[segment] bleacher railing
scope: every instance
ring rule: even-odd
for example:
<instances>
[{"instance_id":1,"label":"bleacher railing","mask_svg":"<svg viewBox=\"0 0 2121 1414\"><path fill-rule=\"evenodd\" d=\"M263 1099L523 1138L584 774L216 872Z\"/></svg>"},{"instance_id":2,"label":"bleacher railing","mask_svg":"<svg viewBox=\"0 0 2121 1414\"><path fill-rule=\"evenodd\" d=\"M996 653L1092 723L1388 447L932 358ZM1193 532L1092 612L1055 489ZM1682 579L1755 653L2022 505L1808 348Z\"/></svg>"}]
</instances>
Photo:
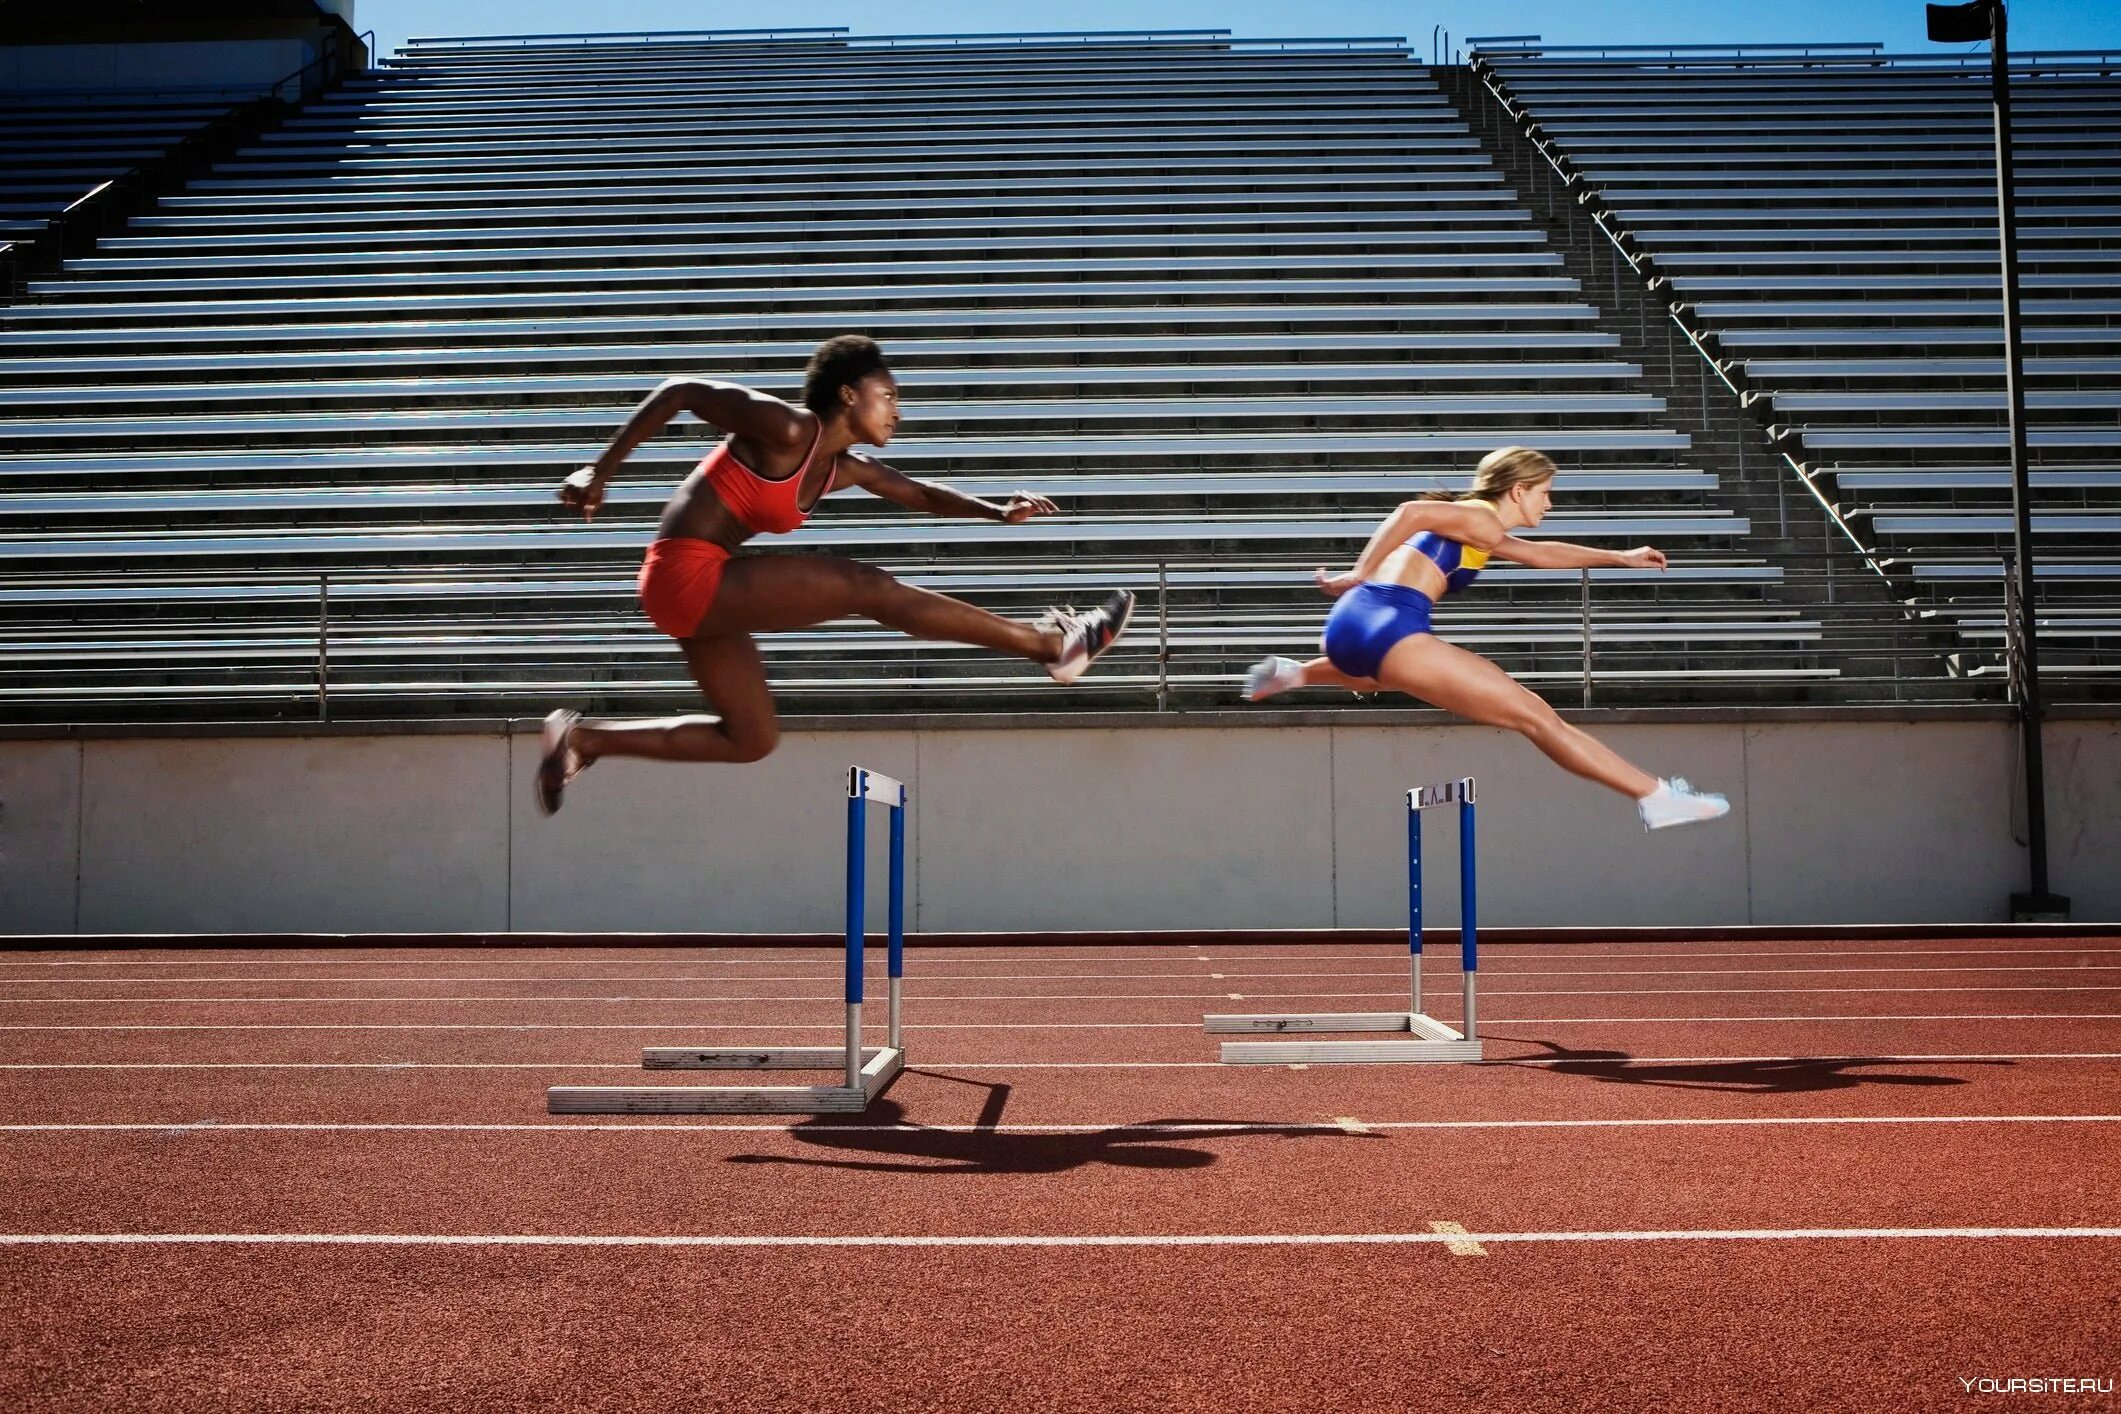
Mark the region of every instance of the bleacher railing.
<instances>
[{"instance_id":1,"label":"bleacher railing","mask_svg":"<svg viewBox=\"0 0 2121 1414\"><path fill-rule=\"evenodd\" d=\"M143 209L162 191L179 186L264 129L276 117L331 87L352 72L348 46L330 42L306 64L188 133L156 157L99 184L64 207L35 239L0 246L0 303L19 298L29 277L79 254ZM374 30L356 37L352 49L373 56Z\"/></svg>"}]
</instances>

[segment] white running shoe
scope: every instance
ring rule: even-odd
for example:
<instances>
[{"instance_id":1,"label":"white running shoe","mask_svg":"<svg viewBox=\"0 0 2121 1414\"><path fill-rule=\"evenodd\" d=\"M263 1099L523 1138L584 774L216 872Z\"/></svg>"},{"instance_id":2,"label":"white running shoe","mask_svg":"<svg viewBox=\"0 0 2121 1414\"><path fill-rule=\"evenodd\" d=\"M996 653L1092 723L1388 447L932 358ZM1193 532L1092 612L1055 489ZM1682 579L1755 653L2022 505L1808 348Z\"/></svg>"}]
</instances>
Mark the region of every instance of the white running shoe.
<instances>
[{"instance_id":1,"label":"white running shoe","mask_svg":"<svg viewBox=\"0 0 2121 1414\"><path fill-rule=\"evenodd\" d=\"M1271 655L1248 670L1245 683L1245 697L1251 701L1260 701L1299 686L1302 665L1291 659L1276 655Z\"/></svg>"},{"instance_id":2,"label":"white running shoe","mask_svg":"<svg viewBox=\"0 0 2121 1414\"><path fill-rule=\"evenodd\" d=\"M1729 812L1729 803L1723 795L1695 791L1685 779L1677 777L1660 781L1655 790L1638 801L1640 814L1646 831L1720 818Z\"/></svg>"},{"instance_id":3,"label":"white running shoe","mask_svg":"<svg viewBox=\"0 0 2121 1414\"><path fill-rule=\"evenodd\" d=\"M1063 632L1063 648L1059 658L1046 666L1050 676L1059 683L1070 684L1079 679L1091 664L1116 641L1128 624L1135 606L1135 596L1131 591L1119 590L1109 595L1096 609L1083 613L1066 610L1049 610L1046 620Z\"/></svg>"},{"instance_id":4,"label":"white running shoe","mask_svg":"<svg viewBox=\"0 0 2121 1414\"><path fill-rule=\"evenodd\" d=\"M549 817L561 807L563 788L584 769L585 764L572 746L571 735L580 718L580 712L560 708L549 714L544 722L541 741L542 749L540 764L534 777L534 795L540 811Z\"/></svg>"}]
</instances>

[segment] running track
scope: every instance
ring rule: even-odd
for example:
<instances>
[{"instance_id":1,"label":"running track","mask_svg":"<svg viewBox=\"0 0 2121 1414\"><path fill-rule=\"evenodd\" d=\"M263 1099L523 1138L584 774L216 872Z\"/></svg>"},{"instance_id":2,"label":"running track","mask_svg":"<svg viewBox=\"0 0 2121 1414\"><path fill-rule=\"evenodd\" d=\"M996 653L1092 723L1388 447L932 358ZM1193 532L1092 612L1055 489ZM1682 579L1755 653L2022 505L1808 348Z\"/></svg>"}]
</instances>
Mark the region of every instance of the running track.
<instances>
[{"instance_id":1,"label":"running track","mask_svg":"<svg viewBox=\"0 0 2121 1414\"><path fill-rule=\"evenodd\" d=\"M1203 1012L1384 1009L1402 997L1403 951L1361 944L910 949L907 1073L869 1115L844 1122L761 1117L547 1117L547 1084L712 1083L716 1076L638 1072L641 1045L773 1040L831 1044L838 1028L837 953L791 949L328 949L0 954L0 1407L12 1410L593 1410L1856 1409L2115 1407L2114 1395L1982 1395L1964 1380L2121 1376L2121 938L1488 944L1481 1003L1491 1062L1475 1067L1218 1067ZM1433 1012L1454 1020L1458 978L1431 953Z\"/></svg>"}]
</instances>

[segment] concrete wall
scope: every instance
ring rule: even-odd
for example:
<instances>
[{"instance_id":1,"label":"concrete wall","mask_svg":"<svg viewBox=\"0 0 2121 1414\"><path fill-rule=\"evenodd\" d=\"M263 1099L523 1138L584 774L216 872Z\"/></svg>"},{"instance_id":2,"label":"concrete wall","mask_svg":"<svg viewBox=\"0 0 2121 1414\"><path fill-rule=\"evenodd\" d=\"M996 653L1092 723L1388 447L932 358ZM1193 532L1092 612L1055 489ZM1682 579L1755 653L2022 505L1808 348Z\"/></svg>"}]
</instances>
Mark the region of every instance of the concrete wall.
<instances>
[{"instance_id":1,"label":"concrete wall","mask_svg":"<svg viewBox=\"0 0 2121 1414\"><path fill-rule=\"evenodd\" d=\"M1514 736L1466 725L1232 725L790 732L777 755L754 767L688 768L610 760L576 782L559 817L540 818L527 789L536 738L493 734L0 741L0 932L833 930L840 923L845 765L854 760L910 781L909 926L926 931L1394 925L1404 921L1404 786L1466 774L1478 776L1482 920L1495 926L2000 921L2026 876L2013 727L2001 720L1599 721L1590 727L1631 759L1732 795L1731 820L1645 836L1627 803L1558 771ZM2121 721L2052 722L2047 735L2052 882L2083 920L2121 921ZM1455 813L1429 816L1429 919L1456 919ZM884 834L879 811L870 849L880 908Z\"/></svg>"}]
</instances>

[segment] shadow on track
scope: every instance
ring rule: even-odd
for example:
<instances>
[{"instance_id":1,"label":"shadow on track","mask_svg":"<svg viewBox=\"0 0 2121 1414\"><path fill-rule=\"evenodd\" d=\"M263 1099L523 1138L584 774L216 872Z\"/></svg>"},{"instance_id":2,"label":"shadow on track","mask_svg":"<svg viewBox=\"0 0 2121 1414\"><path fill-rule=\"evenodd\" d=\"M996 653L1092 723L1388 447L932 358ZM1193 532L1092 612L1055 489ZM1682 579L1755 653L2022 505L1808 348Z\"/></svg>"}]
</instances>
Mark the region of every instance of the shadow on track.
<instances>
[{"instance_id":1,"label":"shadow on track","mask_svg":"<svg viewBox=\"0 0 2121 1414\"><path fill-rule=\"evenodd\" d=\"M1171 1117L1092 1131L1054 1132L1003 1132L998 1128L1012 1089L1007 1083L965 1080L939 1072L908 1069L907 1074L979 1086L989 1091L979 1116L969 1128L934 1128L907 1121L905 1106L888 1098L877 1101L860 1117L822 1117L792 1125L787 1133L798 1141L848 1155L838 1158L734 1154L726 1162L834 1167L875 1172L999 1174L1060 1173L1100 1164L1136 1168L1189 1169L1213 1165L1218 1156L1194 1142L1247 1137L1365 1139L1382 1136L1351 1134L1332 1124L1292 1130L1287 1124ZM1214 1131L1176 1134L1158 1126L1215 1125Z\"/></svg>"},{"instance_id":2,"label":"shadow on track","mask_svg":"<svg viewBox=\"0 0 2121 1414\"><path fill-rule=\"evenodd\" d=\"M1867 1085L1946 1086L1970 1083L1963 1077L1930 1074L1888 1073L1878 1067L1906 1067L1917 1062L1883 1057L1754 1058L1668 1063L1640 1063L1623 1051L1575 1049L1537 1038L1500 1036L1489 1031L1482 1039L1539 1046L1553 1057L1528 1067L1610 1083L1763 1095L1850 1089ZM2011 1066L2013 1062L2002 1060L1951 1061L1954 1066Z\"/></svg>"}]
</instances>

